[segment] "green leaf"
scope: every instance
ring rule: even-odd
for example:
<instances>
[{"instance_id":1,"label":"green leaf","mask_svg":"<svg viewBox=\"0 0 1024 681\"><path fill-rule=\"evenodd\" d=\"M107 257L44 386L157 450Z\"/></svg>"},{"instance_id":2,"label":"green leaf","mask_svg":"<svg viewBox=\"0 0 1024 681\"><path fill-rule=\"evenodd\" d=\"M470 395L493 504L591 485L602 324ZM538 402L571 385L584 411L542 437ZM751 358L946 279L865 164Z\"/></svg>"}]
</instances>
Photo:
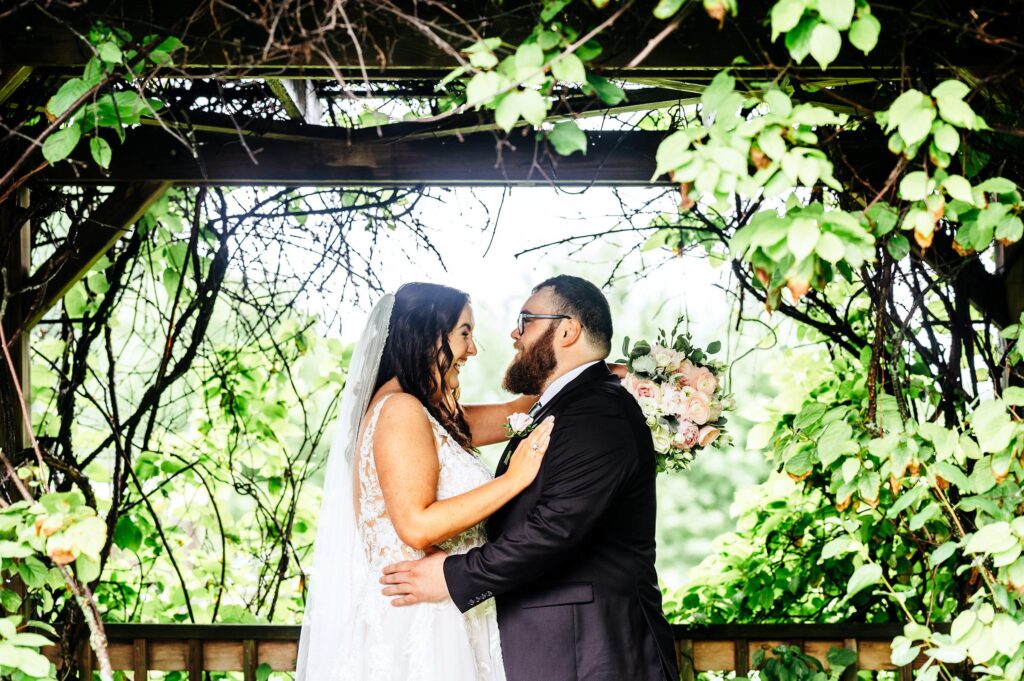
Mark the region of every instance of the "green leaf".
<instances>
[{"instance_id":1,"label":"green leaf","mask_svg":"<svg viewBox=\"0 0 1024 681\"><path fill-rule=\"evenodd\" d=\"M954 127L948 124L940 122L934 126L935 128L933 136L936 147L949 154L954 154L958 150L960 141L959 134Z\"/></svg>"},{"instance_id":2,"label":"green leaf","mask_svg":"<svg viewBox=\"0 0 1024 681\"><path fill-rule=\"evenodd\" d=\"M267 681L272 673L272 666L268 663L264 662L259 665L256 669L255 673L256 681Z\"/></svg>"},{"instance_id":3,"label":"green leaf","mask_svg":"<svg viewBox=\"0 0 1024 681\"><path fill-rule=\"evenodd\" d=\"M877 44L881 26L880 22L871 13L864 13L851 24L848 36L850 43L865 54L869 53L874 49Z\"/></svg>"},{"instance_id":4,"label":"green leaf","mask_svg":"<svg viewBox=\"0 0 1024 681\"><path fill-rule=\"evenodd\" d=\"M984 401L975 411L971 420L973 428L982 452L987 453L999 452L1008 446L1015 431L1015 425L1000 400Z\"/></svg>"},{"instance_id":5,"label":"green leaf","mask_svg":"<svg viewBox=\"0 0 1024 681\"><path fill-rule=\"evenodd\" d=\"M880 582L882 575L882 571L879 565L872 563L862 565L858 568L851 577L848 583L846 596L849 598L863 590Z\"/></svg>"},{"instance_id":6,"label":"green leaf","mask_svg":"<svg viewBox=\"0 0 1024 681\"><path fill-rule=\"evenodd\" d=\"M515 56L515 64L519 72L527 72L538 69L544 64L544 56L543 51L540 46L535 43L527 43L519 46L516 51Z\"/></svg>"},{"instance_id":7,"label":"green leaf","mask_svg":"<svg viewBox=\"0 0 1024 681\"><path fill-rule=\"evenodd\" d=\"M721 341L716 340L711 342L706 349L706 353L709 355L713 355L718 353L721 349L722 345Z\"/></svg>"},{"instance_id":8,"label":"green leaf","mask_svg":"<svg viewBox=\"0 0 1024 681\"><path fill-rule=\"evenodd\" d=\"M947 99L952 100L961 100L970 92L970 88L965 84L952 78L939 84L931 90L931 96L937 100Z\"/></svg>"},{"instance_id":9,"label":"green leaf","mask_svg":"<svg viewBox=\"0 0 1024 681\"><path fill-rule=\"evenodd\" d=\"M810 53L810 44L812 32L819 22L818 18L808 15L804 15L795 28L787 32L785 42L786 47L793 59L799 63Z\"/></svg>"},{"instance_id":10,"label":"green leaf","mask_svg":"<svg viewBox=\"0 0 1024 681\"><path fill-rule=\"evenodd\" d=\"M951 198L973 204L974 200L971 184L967 179L959 175L951 175L942 180L942 186Z\"/></svg>"},{"instance_id":11,"label":"green leaf","mask_svg":"<svg viewBox=\"0 0 1024 681\"><path fill-rule=\"evenodd\" d=\"M1019 217L1014 215L999 224L996 229L995 238L1005 243L1014 243L1020 240L1024 234L1024 224Z\"/></svg>"},{"instance_id":12,"label":"green leaf","mask_svg":"<svg viewBox=\"0 0 1024 681\"><path fill-rule=\"evenodd\" d=\"M827 410L827 405L817 402L810 402L804 406L794 420L793 427L799 430L804 430L817 423L824 415Z\"/></svg>"},{"instance_id":13,"label":"green leaf","mask_svg":"<svg viewBox=\"0 0 1024 681\"><path fill-rule=\"evenodd\" d=\"M102 138L93 136L90 140L90 151L93 158L100 167L106 169L108 168L111 160L112 152L109 144Z\"/></svg>"},{"instance_id":14,"label":"green leaf","mask_svg":"<svg viewBox=\"0 0 1024 681\"><path fill-rule=\"evenodd\" d=\"M114 542L119 548L129 551L136 551L140 548L143 537L142 532L128 516L121 516L116 523L114 533Z\"/></svg>"},{"instance_id":15,"label":"green leaf","mask_svg":"<svg viewBox=\"0 0 1024 681\"><path fill-rule=\"evenodd\" d=\"M831 647L827 654L827 660L830 668L834 671L838 671L839 669L848 667L856 663L858 659L858 655L857 651L847 648L841 648Z\"/></svg>"},{"instance_id":16,"label":"green leaf","mask_svg":"<svg viewBox=\"0 0 1024 681\"><path fill-rule=\"evenodd\" d=\"M83 554L78 556L75 562L75 575L78 580L86 584L91 583L100 577L100 565L98 561Z\"/></svg>"},{"instance_id":17,"label":"green leaf","mask_svg":"<svg viewBox=\"0 0 1024 681\"><path fill-rule=\"evenodd\" d=\"M919 201L924 199L928 195L929 191L930 177L923 171L915 171L908 174L902 178L899 187L899 194L904 200L911 201Z\"/></svg>"},{"instance_id":18,"label":"green leaf","mask_svg":"<svg viewBox=\"0 0 1024 681\"><path fill-rule=\"evenodd\" d=\"M835 263L841 260L845 253L845 247L843 241L837 236L830 232L822 232L815 247L815 251L819 257L831 263Z\"/></svg>"},{"instance_id":19,"label":"green leaf","mask_svg":"<svg viewBox=\"0 0 1024 681\"><path fill-rule=\"evenodd\" d=\"M50 98L46 105L46 111L50 114L56 117L66 112L73 104L90 90L90 86L81 79L74 78L67 81L58 89L57 93Z\"/></svg>"},{"instance_id":20,"label":"green leaf","mask_svg":"<svg viewBox=\"0 0 1024 681\"><path fill-rule=\"evenodd\" d=\"M600 99L606 104L613 107L626 99L626 94L624 90L603 77L593 73L586 73L586 81L594 90Z\"/></svg>"},{"instance_id":21,"label":"green leaf","mask_svg":"<svg viewBox=\"0 0 1024 681\"><path fill-rule=\"evenodd\" d=\"M841 30L845 30L850 27L853 16L855 5L854 0L829 0L817 3L818 12L822 19L823 19L837 29Z\"/></svg>"},{"instance_id":22,"label":"green leaf","mask_svg":"<svg viewBox=\"0 0 1024 681\"><path fill-rule=\"evenodd\" d=\"M812 31L810 39L810 54L818 63L825 70L838 56L841 46L841 37L839 31L834 27L825 23L819 23Z\"/></svg>"},{"instance_id":23,"label":"green leaf","mask_svg":"<svg viewBox=\"0 0 1024 681\"><path fill-rule=\"evenodd\" d=\"M552 64L552 73L557 80L565 82L580 83L586 81L586 73L583 62L574 54L568 54Z\"/></svg>"},{"instance_id":24,"label":"green leaf","mask_svg":"<svg viewBox=\"0 0 1024 681\"><path fill-rule=\"evenodd\" d=\"M15 592L9 589L2 589L0 592L0 607L1 607L8 612L17 612L21 606L22 602L22 598Z\"/></svg>"},{"instance_id":25,"label":"green leaf","mask_svg":"<svg viewBox=\"0 0 1024 681\"><path fill-rule=\"evenodd\" d=\"M483 72L475 74L466 85L466 98L468 103L472 105L479 105L489 103L492 98L505 87L506 82L500 74L492 71L490 72Z\"/></svg>"},{"instance_id":26,"label":"green leaf","mask_svg":"<svg viewBox=\"0 0 1024 681\"><path fill-rule=\"evenodd\" d=\"M975 114L971 108L967 103L960 99L945 98L937 100L938 104L939 113L944 120L958 127L972 130L981 127L978 122Z\"/></svg>"},{"instance_id":27,"label":"green leaf","mask_svg":"<svg viewBox=\"0 0 1024 681\"><path fill-rule=\"evenodd\" d=\"M943 563L954 554L957 548L957 542L953 541L948 541L937 548L933 551L929 558L930 567L935 568Z\"/></svg>"},{"instance_id":28,"label":"green leaf","mask_svg":"<svg viewBox=\"0 0 1024 681\"><path fill-rule=\"evenodd\" d=\"M787 233L787 247L797 261L802 260L813 252L821 233L820 228L815 220L810 218L795 218L792 223Z\"/></svg>"},{"instance_id":29,"label":"green leaf","mask_svg":"<svg viewBox=\"0 0 1024 681\"><path fill-rule=\"evenodd\" d=\"M910 251L910 245L907 238L900 234L894 234L888 241L886 245L889 255L895 260L901 260L909 255Z\"/></svg>"},{"instance_id":30,"label":"green leaf","mask_svg":"<svg viewBox=\"0 0 1024 681\"><path fill-rule=\"evenodd\" d=\"M594 60L602 53L603 48L596 39L591 39L578 48L575 53L582 61L587 62Z\"/></svg>"},{"instance_id":31,"label":"green leaf","mask_svg":"<svg viewBox=\"0 0 1024 681\"><path fill-rule=\"evenodd\" d=\"M779 0L772 8L770 17L772 32L771 40L774 42L780 34L788 32L796 27L804 13L805 9L805 2L802 0Z\"/></svg>"},{"instance_id":32,"label":"green leaf","mask_svg":"<svg viewBox=\"0 0 1024 681\"><path fill-rule=\"evenodd\" d=\"M1002 399L1006 404L1014 406L1024 406L1024 387L1014 386L1005 388L1002 395Z\"/></svg>"},{"instance_id":33,"label":"green leaf","mask_svg":"<svg viewBox=\"0 0 1024 681\"><path fill-rule=\"evenodd\" d=\"M574 121L558 122L546 136L560 156L568 156L577 151L585 155L587 150L587 139L585 134Z\"/></svg>"},{"instance_id":34,"label":"green leaf","mask_svg":"<svg viewBox=\"0 0 1024 681\"><path fill-rule=\"evenodd\" d=\"M984 526L970 537L965 548L965 553L971 554L980 553L994 554L1003 552L1008 550L1020 541L1013 535L1009 522L999 521Z\"/></svg>"},{"instance_id":35,"label":"green leaf","mask_svg":"<svg viewBox=\"0 0 1024 681\"><path fill-rule=\"evenodd\" d=\"M77 145L80 139L81 133L77 123L57 131L45 139L42 151L45 159L52 164L57 162L65 158L70 155Z\"/></svg>"},{"instance_id":36,"label":"green leaf","mask_svg":"<svg viewBox=\"0 0 1024 681\"><path fill-rule=\"evenodd\" d=\"M653 10L653 15L657 18L663 20L668 19L675 15L684 3L687 0L660 0Z\"/></svg>"},{"instance_id":37,"label":"green leaf","mask_svg":"<svg viewBox=\"0 0 1024 681\"><path fill-rule=\"evenodd\" d=\"M550 22L563 9L570 4L572 0L545 0L540 16L541 22Z\"/></svg>"},{"instance_id":38,"label":"green leaf","mask_svg":"<svg viewBox=\"0 0 1024 681\"><path fill-rule=\"evenodd\" d=\"M120 63L123 58L122 50L114 43L109 41L100 45L98 49L100 59L109 63Z\"/></svg>"}]
</instances>

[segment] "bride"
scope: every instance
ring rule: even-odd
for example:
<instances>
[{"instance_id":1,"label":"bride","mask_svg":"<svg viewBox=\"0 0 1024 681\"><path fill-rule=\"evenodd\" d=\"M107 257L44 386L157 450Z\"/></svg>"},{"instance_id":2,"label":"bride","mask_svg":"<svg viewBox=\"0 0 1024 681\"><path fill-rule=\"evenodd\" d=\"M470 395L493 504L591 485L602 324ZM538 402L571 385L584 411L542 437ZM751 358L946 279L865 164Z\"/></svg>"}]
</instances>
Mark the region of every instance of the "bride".
<instances>
[{"instance_id":1,"label":"bride","mask_svg":"<svg viewBox=\"0 0 1024 681\"><path fill-rule=\"evenodd\" d=\"M458 402L460 369L477 351L473 337L474 319L467 294L445 286L414 282L383 298L373 310L351 361L326 471L310 588L300 640L296 677L298 681L362 680L383 681L501 681L505 678L493 601L464 614L451 602L396 608L381 594L378 579L383 565L422 557L435 546L449 553L463 553L486 541L482 522L535 479L554 424L549 419L537 427L517 448L507 472L496 480L470 448L507 439L502 425L513 412L527 412L537 396L524 396L505 404L462 407Z\"/></svg>"}]
</instances>

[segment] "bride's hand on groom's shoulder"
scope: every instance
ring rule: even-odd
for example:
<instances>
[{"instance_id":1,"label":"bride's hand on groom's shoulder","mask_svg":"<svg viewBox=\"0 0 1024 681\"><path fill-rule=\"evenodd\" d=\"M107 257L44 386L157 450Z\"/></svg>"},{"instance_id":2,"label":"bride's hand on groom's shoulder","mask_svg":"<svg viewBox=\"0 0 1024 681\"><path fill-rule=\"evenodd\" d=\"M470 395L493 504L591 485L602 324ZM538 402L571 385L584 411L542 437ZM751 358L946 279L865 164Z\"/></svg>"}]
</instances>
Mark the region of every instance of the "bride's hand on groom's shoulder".
<instances>
[{"instance_id":1,"label":"bride's hand on groom's shoulder","mask_svg":"<svg viewBox=\"0 0 1024 681\"><path fill-rule=\"evenodd\" d=\"M612 363L608 362L607 366L610 372L617 376L620 380L624 380L628 373L628 367L626 364L616 363Z\"/></svg>"},{"instance_id":2,"label":"bride's hand on groom's shoulder","mask_svg":"<svg viewBox=\"0 0 1024 681\"><path fill-rule=\"evenodd\" d=\"M509 467L503 476L511 482L517 493L528 487L536 478L550 442L550 438L554 425L554 416L548 416L519 443L509 462Z\"/></svg>"}]
</instances>

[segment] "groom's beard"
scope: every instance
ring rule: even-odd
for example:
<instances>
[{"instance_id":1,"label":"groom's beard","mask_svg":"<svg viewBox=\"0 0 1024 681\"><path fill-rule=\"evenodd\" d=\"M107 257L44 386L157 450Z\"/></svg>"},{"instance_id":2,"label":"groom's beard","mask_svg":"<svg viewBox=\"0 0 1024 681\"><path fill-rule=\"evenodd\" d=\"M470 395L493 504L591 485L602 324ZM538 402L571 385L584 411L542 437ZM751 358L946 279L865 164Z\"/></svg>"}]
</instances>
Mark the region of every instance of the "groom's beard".
<instances>
[{"instance_id":1,"label":"groom's beard","mask_svg":"<svg viewBox=\"0 0 1024 681\"><path fill-rule=\"evenodd\" d=\"M508 368L504 378L503 385L504 389L514 394L533 395L539 395L542 391L543 386L557 366L553 341L556 329L556 325L552 325L529 349L524 349Z\"/></svg>"}]
</instances>

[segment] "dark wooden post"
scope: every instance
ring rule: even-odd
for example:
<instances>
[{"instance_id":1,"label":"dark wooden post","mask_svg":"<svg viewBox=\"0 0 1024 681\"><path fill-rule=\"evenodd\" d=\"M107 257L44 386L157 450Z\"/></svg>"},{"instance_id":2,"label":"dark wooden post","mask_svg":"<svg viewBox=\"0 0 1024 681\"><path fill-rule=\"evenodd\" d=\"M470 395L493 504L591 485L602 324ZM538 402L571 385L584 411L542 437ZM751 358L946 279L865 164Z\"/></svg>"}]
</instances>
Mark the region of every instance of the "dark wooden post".
<instances>
[{"instance_id":1,"label":"dark wooden post","mask_svg":"<svg viewBox=\"0 0 1024 681\"><path fill-rule=\"evenodd\" d=\"M21 320L23 311L18 296L11 295L22 288L29 275L31 252L31 237L30 226L26 223L19 225L28 206L28 190L18 190L16 198L0 208L0 236L13 235L6 245L0 245L0 266L4 269L5 277L0 279L0 294L6 302L2 322L11 342L10 336ZM8 456L28 446L30 424L24 423L9 368L4 361L0 379L0 447ZM27 398L29 391L29 338L27 334L22 334L8 345L14 364L18 382Z\"/></svg>"},{"instance_id":2,"label":"dark wooden post","mask_svg":"<svg viewBox=\"0 0 1024 681\"><path fill-rule=\"evenodd\" d=\"M20 290L28 278L31 262L31 227L22 217L29 204L28 189L20 189L12 199L0 207L0 236L11 236L5 245L0 242L0 266L3 270L0 277L0 307L4 310L0 317L9 341L24 312L18 298L11 293ZM29 446L31 423L25 423L9 367L4 359L0 364L0 448L10 460L13 454ZM8 346L15 369L16 379L27 399L30 393L29 335L23 333ZM15 575L5 586L18 594L22 601L21 616L28 618L31 614L24 583ZM0 484L0 493L11 501L19 500L20 496L12 481L7 480L9 473L0 467L0 478L7 482Z\"/></svg>"}]
</instances>

